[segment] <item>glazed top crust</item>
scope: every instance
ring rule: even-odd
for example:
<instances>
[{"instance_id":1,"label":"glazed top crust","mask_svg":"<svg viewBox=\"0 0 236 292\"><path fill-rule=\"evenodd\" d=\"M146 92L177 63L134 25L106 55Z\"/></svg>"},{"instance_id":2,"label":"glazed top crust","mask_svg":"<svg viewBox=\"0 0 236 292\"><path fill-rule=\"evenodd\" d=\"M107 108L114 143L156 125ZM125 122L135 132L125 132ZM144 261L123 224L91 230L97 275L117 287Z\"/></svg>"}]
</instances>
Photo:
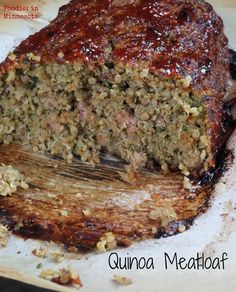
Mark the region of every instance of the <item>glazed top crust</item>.
<instances>
[{"instance_id":1,"label":"glazed top crust","mask_svg":"<svg viewBox=\"0 0 236 292\"><path fill-rule=\"evenodd\" d=\"M108 48L112 46L111 58L117 62L137 64L141 62L147 63L150 69L159 71L169 76L174 75L191 75L193 80L199 81L214 70L214 66L222 64L222 69L228 67L227 40L223 32L223 24L221 19L214 11L211 5L201 0L91 0L72 0L69 4L62 7L59 12L58 17L42 30L21 43L14 53L19 57L23 57L28 51L40 56L44 61L71 62L79 60L83 62L89 62L93 61L102 63L106 62L108 55Z\"/></svg>"},{"instance_id":2,"label":"glazed top crust","mask_svg":"<svg viewBox=\"0 0 236 292\"><path fill-rule=\"evenodd\" d=\"M138 66L142 63L146 65L150 71L156 72L160 75L175 78L183 78L190 75L192 79L191 88L196 92L200 92L205 100L207 111L209 130L212 141L216 146L223 129L222 122L222 102L229 78L229 68L228 41L224 34L224 29L222 20L214 11L211 5L202 0L74 0L60 9L57 18L39 32L31 36L20 44L15 50L16 60L12 61L8 58L0 66L0 72L6 72L11 66L24 61L28 52L40 56L42 62L72 63L78 61L89 64L99 63L103 64L110 60L119 63L128 64L132 66Z\"/></svg>"}]
</instances>

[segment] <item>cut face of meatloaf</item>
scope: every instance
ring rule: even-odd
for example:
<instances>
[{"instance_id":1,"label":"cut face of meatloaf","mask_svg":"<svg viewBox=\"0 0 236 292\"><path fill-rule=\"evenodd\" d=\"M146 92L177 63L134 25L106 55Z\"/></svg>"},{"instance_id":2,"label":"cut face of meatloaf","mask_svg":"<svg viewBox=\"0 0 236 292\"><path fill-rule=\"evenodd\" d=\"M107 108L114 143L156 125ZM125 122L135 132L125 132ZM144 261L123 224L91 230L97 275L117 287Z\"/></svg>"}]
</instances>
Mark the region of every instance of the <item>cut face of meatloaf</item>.
<instances>
[{"instance_id":1,"label":"cut face of meatloaf","mask_svg":"<svg viewBox=\"0 0 236 292\"><path fill-rule=\"evenodd\" d=\"M0 66L0 112L0 140L5 143L15 140L31 145L33 149L52 153L70 160L73 154L79 155L83 161L99 162L99 152L104 151L121 157L135 169L145 165L149 159L159 163L164 171L180 169L186 175L190 173L197 174L214 166L216 153L221 145L224 131L223 124L223 99L229 77L227 40L224 34L222 21L213 10L211 6L204 1L172 0L74 0L59 10L58 17L45 28L22 42L7 58Z\"/></svg>"}]
</instances>

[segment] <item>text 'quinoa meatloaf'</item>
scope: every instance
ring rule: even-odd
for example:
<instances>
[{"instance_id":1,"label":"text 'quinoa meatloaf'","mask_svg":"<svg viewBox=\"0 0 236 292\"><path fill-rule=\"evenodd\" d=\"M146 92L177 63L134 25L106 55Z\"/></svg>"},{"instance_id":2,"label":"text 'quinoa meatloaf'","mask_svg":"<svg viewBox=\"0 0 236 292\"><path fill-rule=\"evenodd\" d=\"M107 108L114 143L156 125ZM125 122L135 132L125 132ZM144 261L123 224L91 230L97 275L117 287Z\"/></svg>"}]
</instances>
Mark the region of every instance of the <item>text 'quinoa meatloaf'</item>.
<instances>
[{"instance_id":1,"label":"text 'quinoa meatloaf'","mask_svg":"<svg viewBox=\"0 0 236 292\"><path fill-rule=\"evenodd\" d=\"M186 175L192 174L197 175L214 166L216 153L221 145L224 131L223 122L223 99L229 79L228 43L223 31L223 24L209 3L201 0L74 0L61 8L57 17L48 26L24 41L14 50L0 66L0 112L0 140L5 143L16 140L32 146L34 150L49 152L70 160L73 153L79 155L83 161L98 162L100 150L119 156L130 164L130 169L136 171L150 160L156 161L164 171L180 169Z\"/></svg>"}]
</instances>

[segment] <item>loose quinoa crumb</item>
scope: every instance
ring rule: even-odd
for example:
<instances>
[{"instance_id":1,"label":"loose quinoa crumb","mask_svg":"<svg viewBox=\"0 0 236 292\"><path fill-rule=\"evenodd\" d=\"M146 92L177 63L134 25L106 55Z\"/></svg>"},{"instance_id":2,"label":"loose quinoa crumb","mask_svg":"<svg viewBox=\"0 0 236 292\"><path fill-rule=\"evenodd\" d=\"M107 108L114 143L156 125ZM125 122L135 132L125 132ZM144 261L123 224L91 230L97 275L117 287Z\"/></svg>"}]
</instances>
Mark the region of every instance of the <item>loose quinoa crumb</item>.
<instances>
[{"instance_id":1,"label":"loose quinoa crumb","mask_svg":"<svg viewBox=\"0 0 236 292\"><path fill-rule=\"evenodd\" d=\"M153 210L149 213L149 219L151 220L160 221L161 225L163 226L167 226L170 222L175 220L177 219L177 215L174 208L171 206L167 206L163 207L160 207Z\"/></svg>"},{"instance_id":2,"label":"loose quinoa crumb","mask_svg":"<svg viewBox=\"0 0 236 292\"><path fill-rule=\"evenodd\" d=\"M182 224L180 224L178 228L178 230L180 233L184 233L182 232L186 231L186 226Z\"/></svg>"},{"instance_id":3,"label":"loose quinoa crumb","mask_svg":"<svg viewBox=\"0 0 236 292\"><path fill-rule=\"evenodd\" d=\"M51 253L50 255L53 261L57 263L58 263L62 262L65 258L65 254L64 254L60 252L53 252L55 253Z\"/></svg>"},{"instance_id":4,"label":"loose quinoa crumb","mask_svg":"<svg viewBox=\"0 0 236 292\"><path fill-rule=\"evenodd\" d=\"M104 236L102 236L96 246L98 251L100 252L104 252L108 250L111 250L117 247L117 242L115 236L112 232L107 232L109 233L105 233Z\"/></svg>"},{"instance_id":5,"label":"loose quinoa crumb","mask_svg":"<svg viewBox=\"0 0 236 292\"><path fill-rule=\"evenodd\" d=\"M28 189L28 185L24 180L24 178L22 174L20 174L20 172L12 167L13 166L7 166L3 165L1 166L0 167L0 196L5 196L10 195L16 192L18 187L22 188L23 189Z\"/></svg>"},{"instance_id":6,"label":"loose quinoa crumb","mask_svg":"<svg viewBox=\"0 0 236 292\"><path fill-rule=\"evenodd\" d=\"M88 217L92 215L90 214L92 214L90 209L83 209L83 211L82 211L85 216Z\"/></svg>"},{"instance_id":7,"label":"loose quinoa crumb","mask_svg":"<svg viewBox=\"0 0 236 292\"><path fill-rule=\"evenodd\" d=\"M81 287L83 286L81 281L79 275L73 271L69 266L68 268L60 269L59 271L55 271L51 269L44 270L40 273L39 277L45 279L49 280L53 282L61 285L65 285L72 286Z\"/></svg>"},{"instance_id":8,"label":"loose quinoa crumb","mask_svg":"<svg viewBox=\"0 0 236 292\"><path fill-rule=\"evenodd\" d=\"M133 283L132 280L126 277L118 275L114 275L113 277L113 281L120 285L131 285Z\"/></svg>"},{"instance_id":9,"label":"loose quinoa crumb","mask_svg":"<svg viewBox=\"0 0 236 292\"><path fill-rule=\"evenodd\" d=\"M191 182L189 178L185 176L183 180L183 187L187 190L191 190L192 188L193 187Z\"/></svg>"},{"instance_id":10,"label":"loose quinoa crumb","mask_svg":"<svg viewBox=\"0 0 236 292\"><path fill-rule=\"evenodd\" d=\"M32 254L38 257L42 258L46 258L48 255L48 249L43 247L40 247L40 248L32 250Z\"/></svg>"}]
</instances>

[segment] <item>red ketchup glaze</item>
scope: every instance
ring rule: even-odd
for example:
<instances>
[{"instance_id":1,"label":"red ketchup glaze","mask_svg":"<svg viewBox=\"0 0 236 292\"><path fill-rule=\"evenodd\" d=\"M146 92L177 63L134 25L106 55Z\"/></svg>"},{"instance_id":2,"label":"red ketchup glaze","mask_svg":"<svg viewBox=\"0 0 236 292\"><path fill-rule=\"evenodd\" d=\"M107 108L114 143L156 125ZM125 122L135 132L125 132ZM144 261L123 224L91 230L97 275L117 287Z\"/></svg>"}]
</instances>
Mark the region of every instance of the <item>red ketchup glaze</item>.
<instances>
[{"instance_id":1,"label":"red ketchup glaze","mask_svg":"<svg viewBox=\"0 0 236 292\"><path fill-rule=\"evenodd\" d=\"M70 4L61 8L58 17L47 27L27 39L15 50L15 54L19 56L28 52L32 52L41 56L43 60L51 60L59 62L72 62L78 60L85 62L94 61L105 62L108 43L112 43L113 49L112 56L115 60L127 63L147 62L151 69L160 71L167 76L180 75L188 73L197 81L211 71L210 61L205 69L206 62L215 58L217 47L214 42L223 29L223 24L210 5L202 1L174 0L128 0L124 1L110 0L101 1L95 0L72 0ZM59 52L63 53L65 57L58 57Z\"/></svg>"}]
</instances>

